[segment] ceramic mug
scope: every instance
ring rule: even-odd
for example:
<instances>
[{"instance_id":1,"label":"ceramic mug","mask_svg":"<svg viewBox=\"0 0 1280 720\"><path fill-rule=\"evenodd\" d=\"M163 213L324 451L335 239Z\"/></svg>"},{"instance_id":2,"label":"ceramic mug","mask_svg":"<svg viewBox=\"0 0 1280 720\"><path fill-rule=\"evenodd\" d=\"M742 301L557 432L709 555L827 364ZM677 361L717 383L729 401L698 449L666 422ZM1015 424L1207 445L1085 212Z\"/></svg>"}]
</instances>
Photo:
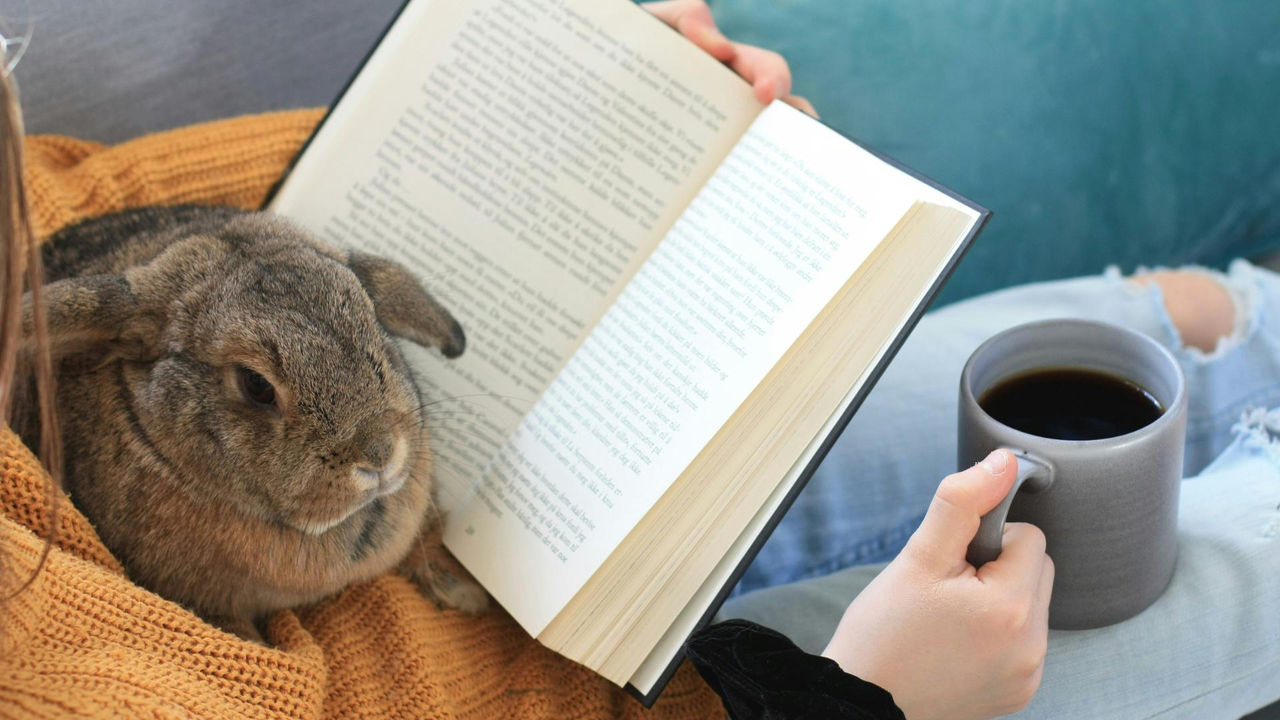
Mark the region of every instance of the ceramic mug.
<instances>
[{"instance_id":1,"label":"ceramic mug","mask_svg":"<svg viewBox=\"0 0 1280 720\"><path fill-rule=\"evenodd\" d=\"M1106 323L1074 320L1051 320L1019 326L992 337L975 351L963 369L960 382L958 467L968 468L998 447L1012 450L1018 459L1018 480L1004 501L982 519L980 530L969 547L969 562L977 566L997 557L1006 520L1031 523L1043 530L1056 571L1048 624L1055 629L1083 629L1103 626L1129 618L1155 602L1171 580L1177 554L1176 525L1186 423L1186 383L1181 368L1170 352L1147 336ZM1037 370L1070 368L1097 371L1133 382L1153 396L1164 411L1152 422L1127 434L1091 440L1063 440L1028 434L997 421L978 404L984 393L1003 380Z\"/></svg>"}]
</instances>

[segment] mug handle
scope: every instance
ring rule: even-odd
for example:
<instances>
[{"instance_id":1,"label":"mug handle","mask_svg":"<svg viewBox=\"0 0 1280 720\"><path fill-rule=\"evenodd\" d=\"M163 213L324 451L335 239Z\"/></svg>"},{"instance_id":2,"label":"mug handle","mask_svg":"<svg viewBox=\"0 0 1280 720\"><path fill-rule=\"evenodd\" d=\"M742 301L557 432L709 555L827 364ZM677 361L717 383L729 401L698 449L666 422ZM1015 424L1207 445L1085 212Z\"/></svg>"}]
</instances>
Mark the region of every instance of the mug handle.
<instances>
[{"instance_id":1,"label":"mug handle","mask_svg":"<svg viewBox=\"0 0 1280 720\"><path fill-rule=\"evenodd\" d=\"M1046 490L1052 483L1054 474L1052 466L1048 462L1034 457L1024 451L1010 449L1017 459L1017 476L1013 485L1006 497L992 510L982 516L978 532L968 546L966 560L975 568L995 559L1000 555L1005 520L1015 495L1021 490L1031 493L1036 493Z\"/></svg>"}]
</instances>

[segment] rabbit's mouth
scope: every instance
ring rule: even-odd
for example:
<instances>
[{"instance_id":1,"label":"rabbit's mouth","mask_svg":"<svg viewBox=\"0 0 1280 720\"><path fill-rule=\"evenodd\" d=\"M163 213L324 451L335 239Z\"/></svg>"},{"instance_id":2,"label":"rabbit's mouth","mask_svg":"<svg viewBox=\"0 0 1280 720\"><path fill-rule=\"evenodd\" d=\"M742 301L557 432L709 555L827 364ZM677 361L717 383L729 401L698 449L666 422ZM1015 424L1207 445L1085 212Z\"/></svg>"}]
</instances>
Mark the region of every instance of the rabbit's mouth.
<instances>
[{"instance_id":1,"label":"rabbit's mouth","mask_svg":"<svg viewBox=\"0 0 1280 720\"><path fill-rule=\"evenodd\" d=\"M408 438L402 434L395 434L380 445L378 451L368 453L358 461L336 467L321 473L307 484L308 489L292 499L291 506L281 519L283 524L309 535L319 536L339 526L379 498L395 494L405 486L415 469L410 461L414 454Z\"/></svg>"},{"instance_id":2,"label":"rabbit's mouth","mask_svg":"<svg viewBox=\"0 0 1280 720\"><path fill-rule=\"evenodd\" d=\"M378 477L376 483L365 483L357 498L345 505L345 509L336 516L332 513L308 513L304 510L295 513L283 520L284 524L309 535L319 536L344 523L378 498L398 492L405 484L409 476L407 469L402 469L394 475ZM352 471L353 475L361 471L359 467Z\"/></svg>"},{"instance_id":3,"label":"rabbit's mouth","mask_svg":"<svg viewBox=\"0 0 1280 720\"><path fill-rule=\"evenodd\" d=\"M341 525L358 513L379 497L395 490L384 492L370 491L348 506L343 513L335 517L303 517L301 513L292 517L285 518L283 522L287 526L311 536L320 536ZM403 486L405 480L401 478L395 485L396 490Z\"/></svg>"},{"instance_id":4,"label":"rabbit's mouth","mask_svg":"<svg viewBox=\"0 0 1280 720\"><path fill-rule=\"evenodd\" d=\"M410 465L411 448L405 436L395 436L382 446L379 454L371 454L370 461L358 461L316 479L310 488L325 488L327 492L309 492L295 500L296 504L284 519L284 524L311 536L319 536L336 527L379 498L399 492L410 477L412 469Z\"/></svg>"}]
</instances>

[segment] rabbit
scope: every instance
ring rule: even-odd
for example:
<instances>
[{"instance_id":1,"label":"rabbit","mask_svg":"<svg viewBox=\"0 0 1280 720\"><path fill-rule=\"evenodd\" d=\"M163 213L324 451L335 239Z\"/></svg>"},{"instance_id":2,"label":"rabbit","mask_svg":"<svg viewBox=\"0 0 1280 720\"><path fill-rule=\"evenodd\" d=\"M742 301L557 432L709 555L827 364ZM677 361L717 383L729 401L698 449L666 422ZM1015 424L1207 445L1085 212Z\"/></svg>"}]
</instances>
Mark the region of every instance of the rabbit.
<instances>
[{"instance_id":1,"label":"rabbit","mask_svg":"<svg viewBox=\"0 0 1280 720\"><path fill-rule=\"evenodd\" d=\"M448 359L464 352L463 329L404 267L381 257L325 246L285 219L265 213L204 206L146 207L88 220L58 232L43 249L51 346L58 369L57 406L65 449L65 489L135 582L246 638L261 641L260 622L272 611L313 603L345 587L398 567L438 604L474 613L487 607L487 594L468 577L415 550L440 523L431 481L432 459L419 391L393 336L438 349ZM15 414L18 433L34 448L38 423L29 382ZM28 293L23 322L29 331L33 320Z\"/></svg>"}]
</instances>

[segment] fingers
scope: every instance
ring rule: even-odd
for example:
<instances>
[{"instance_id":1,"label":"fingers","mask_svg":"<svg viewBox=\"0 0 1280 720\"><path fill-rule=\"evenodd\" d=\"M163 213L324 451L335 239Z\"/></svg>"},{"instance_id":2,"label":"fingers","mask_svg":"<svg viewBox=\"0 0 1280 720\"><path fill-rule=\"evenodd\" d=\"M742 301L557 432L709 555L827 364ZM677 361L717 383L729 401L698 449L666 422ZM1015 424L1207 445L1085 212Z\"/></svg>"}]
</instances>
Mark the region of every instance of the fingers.
<instances>
[{"instance_id":1,"label":"fingers","mask_svg":"<svg viewBox=\"0 0 1280 720\"><path fill-rule=\"evenodd\" d=\"M736 52L734 45L719 31L709 7L703 0L658 0L660 1L644 3L643 7L675 29L698 46L721 62L729 62L734 59Z\"/></svg>"},{"instance_id":2,"label":"fingers","mask_svg":"<svg viewBox=\"0 0 1280 720\"><path fill-rule=\"evenodd\" d=\"M789 104L816 119L819 119L819 115L813 105L806 99L800 96L791 95L781 99L785 102Z\"/></svg>"},{"instance_id":3,"label":"fingers","mask_svg":"<svg viewBox=\"0 0 1280 720\"><path fill-rule=\"evenodd\" d=\"M921 525L908 542L906 550L916 554L921 561L940 573L955 573L971 566L965 561L967 547L977 533L982 515L994 508L1009 492L1016 476L1017 461L1008 450L996 450L979 464L943 479Z\"/></svg>"},{"instance_id":4,"label":"fingers","mask_svg":"<svg viewBox=\"0 0 1280 720\"><path fill-rule=\"evenodd\" d=\"M735 56L729 63L730 67L752 85L757 99L765 104L790 95L792 82L789 66L784 57L778 53L753 46L734 43Z\"/></svg>"},{"instance_id":5,"label":"fingers","mask_svg":"<svg viewBox=\"0 0 1280 720\"><path fill-rule=\"evenodd\" d=\"M1041 571L1039 582L1036 591L1033 619L1037 627L1042 628L1047 635L1049 609L1056 569L1052 559L1046 555Z\"/></svg>"},{"instance_id":6,"label":"fingers","mask_svg":"<svg viewBox=\"0 0 1280 720\"><path fill-rule=\"evenodd\" d=\"M719 61L726 63L753 86L753 91L760 103L767 104L776 99L783 99L816 118L813 108L804 98L791 98L792 78L788 63L780 54L754 46L731 42L720 32L709 7L704 0L660 0L643 4L644 8L665 22Z\"/></svg>"},{"instance_id":7,"label":"fingers","mask_svg":"<svg viewBox=\"0 0 1280 720\"><path fill-rule=\"evenodd\" d=\"M1039 576L1039 580L1029 619L1028 630L1034 638L1031 643L1030 654L1036 669L1025 686L1023 701L1013 711L1020 710L1028 704L1034 696L1042 680L1048 643L1048 623L1050 600L1055 572L1054 565L1050 557L1046 556Z\"/></svg>"},{"instance_id":8,"label":"fingers","mask_svg":"<svg viewBox=\"0 0 1280 720\"><path fill-rule=\"evenodd\" d=\"M1047 651L1049 610L1055 571L1051 558L1044 553L1045 543L1043 534L1037 527L1024 523L1011 523L1006 526L1003 549L999 558L982 566L977 573L987 588L996 590L1001 601L996 604L998 626L1007 629L1017 641L1016 657L1012 658L1015 671L1026 679L1020 692L1016 693L1015 704L1005 709L1009 712L1017 711L1030 702L1040 683Z\"/></svg>"},{"instance_id":9,"label":"fingers","mask_svg":"<svg viewBox=\"0 0 1280 720\"><path fill-rule=\"evenodd\" d=\"M1005 527L1001 552L997 559L983 565L978 571L978 577L985 582L994 582L1025 593L1027 597L1036 597L1043 582L1043 568L1051 564L1045 552L1046 542L1043 532L1035 526L1025 523L1008 523Z\"/></svg>"}]
</instances>

